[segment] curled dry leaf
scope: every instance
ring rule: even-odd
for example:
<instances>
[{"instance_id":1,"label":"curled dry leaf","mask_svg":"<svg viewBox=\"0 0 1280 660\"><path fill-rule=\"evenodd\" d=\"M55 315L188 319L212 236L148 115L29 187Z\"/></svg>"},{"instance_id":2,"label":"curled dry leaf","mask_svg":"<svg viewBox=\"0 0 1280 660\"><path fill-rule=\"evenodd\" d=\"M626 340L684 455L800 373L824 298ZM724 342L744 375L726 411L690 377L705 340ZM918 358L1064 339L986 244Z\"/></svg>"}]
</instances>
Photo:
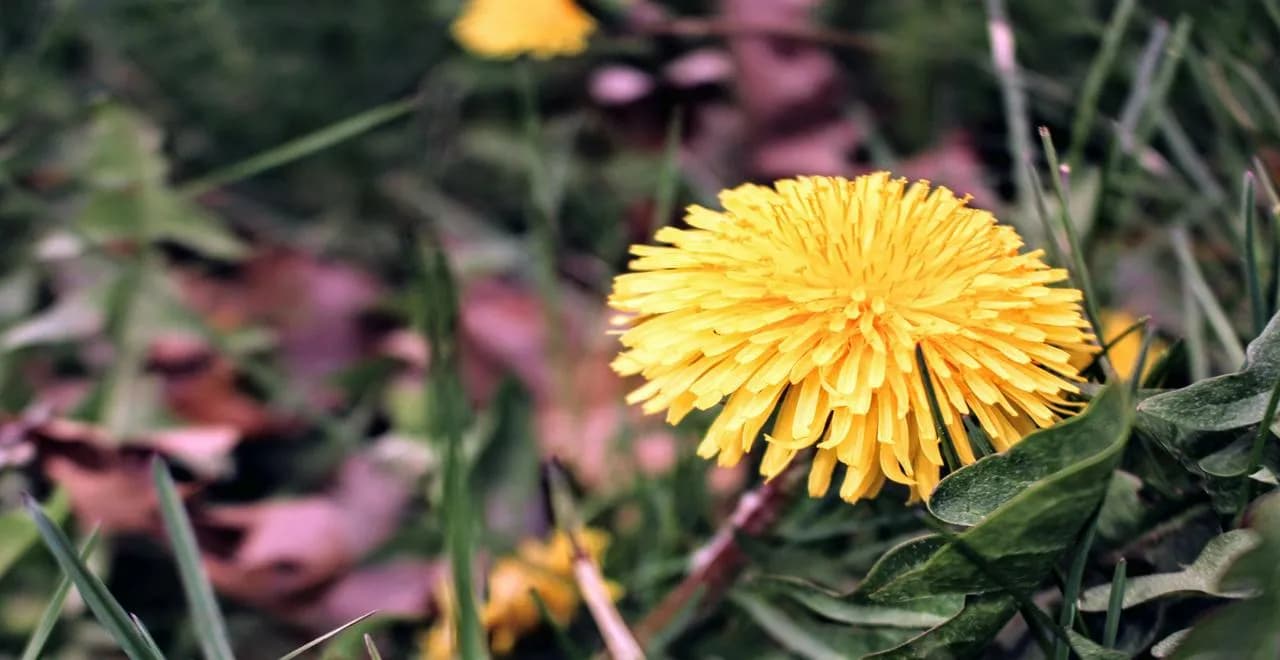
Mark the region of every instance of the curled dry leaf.
<instances>
[{"instance_id":1,"label":"curled dry leaf","mask_svg":"<svg viewBox=\"0 0 1280 660\"><path fill-rule=\"evenodd\" d=\"M325 494L239 505L215 505L200 507L193 511L193 522L202 541L206 566L212 583L220 591L238 600L276 611L287 611L292 600L304 591L322 588L345 573L364 555L385 541L394 531L412 492L412 477L358 455L344 463L331 490Z\"/></svg>"},{"instance_id":2,"label":"curled dry leaf","mask_svg":"<svg viewBox=\"0 0 1280 660\"><path fill-rule=\"evenodd\" d=\"M778 178L800 174L843 174L849 170L849 157L860 140L860 132L844 115L841 104L845 85L835 60L825 48L776 37L745 34L728 39L737 74L737 95L746 116L750 149L747 160L751 168L746 177ZM721 0L721 17L728 23L742 25L763 25L804 28L809 25L819 0Z\"/></svg>"},{"instance_id":3,"label":"curled dry leaf","mask_svg":"<svg viewBox=\"0 0 1280 660\"><path fill-rule=\"evenodd\" d=\"M433 615L436 608L436 584L446 573L441 561L410 559L396 559L384 563L358 568L337 579L319 594L304 593L297 606L281 607L281 613L291 623L316 631L331 629L370 611L377 610L381 616L421 619Z\"/></svg>"},{"instance_id":4,"label":"curled dry leaf","mask_svg":"<svg viewBox=\"0 0 1280 660\"><path fill-rule=\"evenodd\" d=\"M325 379L368 353L368 338L362 322L363 314L375 304L383 291L372 275L345 264L325 260L300 250L281 247L266 247L249 257L230 277L216 278L192 272L181 273L179 279L186 302L217 328L227 330L260 324L274 331L283 363L294 386L303 388L309 400L321 404L330 403L333 395L324 389Z\"/></svg>"},{"instance_id":5,"label":"curled dry leaf","mask_svg":"<svg viewBox=\"0 0 1280 660\"><path fill-rule=\"evenodd\" d=\"M30 428L26 435L36 449L37 461L44 474L67 491L73 512L83 524L99 524L104 531L146 533L158 530L159 520L156 495L151 485L149 464L153 455L159 454L172 457L184 464L183 456L196 461L192 464L193 471L223 463L239 438L231 429L175 429L162 433L159 438L146 436L126 442L111 437L99 427L63 419L53 419ZM179 492L185 496L194 492L196 486L190 483L179 484Z\"/></svg>"}]
</instances>

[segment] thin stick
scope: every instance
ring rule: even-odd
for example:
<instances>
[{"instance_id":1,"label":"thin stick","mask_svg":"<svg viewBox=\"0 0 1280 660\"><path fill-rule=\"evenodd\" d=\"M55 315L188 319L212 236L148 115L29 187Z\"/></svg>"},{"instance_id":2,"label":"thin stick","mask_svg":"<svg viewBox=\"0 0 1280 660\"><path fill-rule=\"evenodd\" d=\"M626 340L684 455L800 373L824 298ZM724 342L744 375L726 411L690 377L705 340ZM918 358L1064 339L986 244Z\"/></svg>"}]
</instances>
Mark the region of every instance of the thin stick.
<instances>
[{"instance_id":1,"label":"thin stick","mask_svg":"<svg viewBox=\"0 0 1280 660\"><path fill-rule=\"evenodd\" d=\"M1229 320L1195 260L1191 248L1189 238L1184 228L1175 227L1170 234L1176 257L1181 265L1184 279L1192 294L1207 317L1211 326L1235 367L1244 363L1245 351Z\"/></svg>"},{"instance_id":2,"label":"thin stick","mask_svg":"<svg viewBox=\"0 0 1280 660\"><path fill-rule=\"evenodd\" d=\"M742 495L729 519L717 532L708 543L693 554L691 572L649 612L635 628L636 636L642 644L662 633L687 610L696 598L700 607L719 600L733 583L748 559L735 540L739 535L759 536L773 526L800 479L802 463L794 461L775 478Z\"/></svg>"},{"instance_id":3,"label":"thin stick","mask_svg":"<svg viewBox=\"0 0 1280 660\"><path fill-rule=\"evenodd\" d=\"M605 581L594 561L578 544L576 533L571 533L575 556L573 566L573 571L579 590L583 597L610 654L616 660L643 660L644 654L638 641L628 628L614 605Z\"/></svg>"},{"instance_id":4,"label":"thin stick","mask_svg":"<svg viewBox=\"0 0 1280 660\"><path fill-rule=\"evenodd\" d=\"M1013 30L1006 13L1003 0L986 0L987 22L993 66L1000 86L1008 130L1008 150L1013 163L1013 175L1015 186L1015 203L1022 203L1030 198L1031 182L1027 173L1028 159L1031 152L1030 134L1031 128L1024 89L1016 59L1016 44ZM1043 237L1037 236L1038 229L1028 223L1026 227L1018 228L1027 234L1030 244L1041 244Z\"/></svg>"}]
</instances>

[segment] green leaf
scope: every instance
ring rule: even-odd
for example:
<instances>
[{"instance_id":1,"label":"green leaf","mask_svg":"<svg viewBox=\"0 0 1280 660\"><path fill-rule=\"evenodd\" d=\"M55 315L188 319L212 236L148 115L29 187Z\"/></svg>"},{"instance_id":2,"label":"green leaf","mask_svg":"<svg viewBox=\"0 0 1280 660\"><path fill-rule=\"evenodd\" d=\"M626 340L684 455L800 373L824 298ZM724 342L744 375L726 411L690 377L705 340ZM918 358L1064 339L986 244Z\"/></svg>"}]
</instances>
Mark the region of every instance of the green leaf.
<instances>
[{"instance_id":1,"label":"green leaf","mask_svg":"<svg viewBox=\"0 0 1280 660\"><path fill-rule=\"evenodd\" d=\"M981 460L948 476L937 486L929 506L936 516L953 523L974 525L951 541L922 539L897 547L874 566L859 591L877 602L899 602L925 596L985 593L1005 589L1028 590L1041 582L1056 561L1065 553L1101 503L1128 436L1132 415L1126 388L1113 386L1105 387L1083 413L1053 427L1032 434L1006 452ZM975 565L960 547L960 543L1000 574L997 582L985 567Z\"/></svg>"},{"instance_id":2,"label":"green leaf","mask_svg":"<svg viewBox=\"0 0 1280 660\"><path fill-rule=\"evenodd\" d=\"M106 105L97 110L85 138L85 153L79 164L80 174L88 189L87 198L77 218L77 227L84 236L98 243L135 239L172 241L215 258L236 259L246 255L246 247L213 216L169 188L165 180L169 167L160 151L161 135L158 129L144 117L120 106Z\"/></svg>"},{"instance_id":3,"label":"green leaf","mask_svg":"<svg viewBox=\"0 0 1280 660\"><path fill-rule=\"evenodd\" d=\"M183 587L183 591L191 613L193 626L205 657L209 660L235 660L224 620L203 565L192 526L168 469L163 461L157 457L152 464L152 474L166 531L173 549Z\"/></svg>"},{"instance_id":4,"label":"green leaf","mask_svg":"<svg viewBox=\"0 0 1280 660\"><path fill-rule=\"evenodd\" d=\"M428 429L432 437L444 444L444 522L456 604L455 623L460 656L468 660L487 657L487 648L479 620L477 600L472 581L476 516L473 512L469 482L471 467L462 446L467 406L459 378L456 332L458 320L457 291L444 254L437 246L420 246L416 240L412 246L417 253L418 277L416 296L418 324L433 356L425 384Z\"/></svg>"},{"instance_id":5,"label":"green leaf","mask_svg":"<svg viewBox=\"0 0 1280 660\"><path fill-rule=\"evenodd\" d=\"M868 656L880 660L897 660L966 657L974 656L988 647L989 642L1018 610L1018 604L1015 598L1002 594L969 596L963 610L944 623L896 647Z\"/></svg>"},{"instance_id":6,"label":"green leaf","mask_svg":"<svg viewBox=\"0 0 1280 660\"><path fill-rule=\"evenodd\" d=\"M1280 565L1275 560L1280 554L1280 496L1273 494L1257 501L1252 513L1252 528L1261 542L1238 558L1221 577L1220 586L1232 589L1250 588L1260 591L1258 596L1224 606L1198 622L1176 645L1171 657L1201 660L1270 660L1280 656L1280 629L1275 624L1280 618Z\"/></svg>"},{"instance_id":7,"label":"green leaf","mask_svg":"<svg viewBox=\"0 0 1280 660\"><path fill-rule=\"evenodd\" d=\"M836 622L858 625L924 629L940 625L959 613L963 606L963 596L945 596L916 599L899 606L892 606L863 602L835 596L815 588L806 588L794 583L786 583L778 591L818 615Z\"/></svg>"},{"instance_id":8,"label":"green leaf","mask_svg":"<svg viewBox=\"0 0 1280 660\"><path fill-rule=\"evenodd\" d=\"M27 498L26 507L46 545L65 574L69 576L95 617L112 636L124 652L133 660L163 660L163 656L155 653L150 642L111 594L101 580L89 570L63 532L45 515L34 501Z\"/></svg>"},{"instance_id":9,"label":"green leaf","mask_svg":"<svg viewBox=\"0 0 1280 660\"><path fill-rule=\"evenodd\" d=\"M826 644L824 640L804 629L784 612L768 604L763 599L740 592L734 592L730 597L732 601L747 613L754 622L758 625L772 638L788 650L801 657L813 660L838 660L846 657L834 648Z\"/></svg>"},{"instance_id":10,"label":"green leaf","mask_svg":"<svg viewBox=\"0 0 1280 660\"><path fill-rule=\"evenodd\" d=\"M19 509L0 515L0 576L4 575L39 538L38 528L28 513ZM57 490L43 506L47 516L59 524L65 519L68 511L69 501L65 491Z\"/></svg>"},{"instance_id":11,"label":"green leaf","mask_svg":"<svg viewBox=\"0 0 1280 660\"><path fill-rule=\"evenodd\" d=\"M1118 650L1105 648L1088 638L1073 630L1068 630L1067 634L1071 648L1081 660L1125 660L1130 657L1127 653Z\"/></svg>"},{"instance_id":12,"label":"green leaf","mask_svg":"<svg viewBox=\"0 0 1280 660\"><path fill-rule=\"evenodd\" d=\"M796 656L813 659L827 659L860 657L900 643L918 632L911 629L876 626L853 626L816 620L777 602L767 594L741 588L730 593L729 599L747 614L756 625L775 641Z\"/></svg>"},{"instance_id":13,"label":"green leaf","mask_svg":"<svg viewBox=\"0 0 1280 660\"><path fill-rule=\"evenodd\" d=\"M1122 607L1126 609L1162 597L1178 595L1203 595L1232 598L1246 597L1247 593L1224 588L1220 583L1228 568L1242 555L1257 547L1259 542L1256 534L1248 530L1233 530L1216 537L1209 541L1194 562L1182 571L1127 578ZM1105 584L1086 590L1080 600L1080 610L1088 612L1101 612L1107 610L1111 592L1111 584Z\"/></svg>"},{"instance_id":14,"label":"green leaf","mask_svg":"<svg viewBox=\"0 0 1280 660\"><path fill-rule=\"evenodd\" d=\"M1225 447L1220 433L1239 430L1259 424L1262 420L1272 387L1280 377L1280 314L1271 319L1261 334L1247 346L1245 365L1239 372L1206 379L1180 389L1151 396L1138 405L1137 428L1147 436L1153 438L1192 469L1201 470L1198 460Z\"/></svg>"},{"instance_id":15,"label":"green leaf","mask_svg":"<svg viewBox=\"0 0 1280 660\"><path fill-rule=\"evenodd\" d=\"M1096 524L1098 533L1101 538L1111 543L1122 542L1141 529L1147 511L1139 496L1144 483L1138 477L1122 470L1116 470L1112 477Z\"/></svg>"}]
</instances>

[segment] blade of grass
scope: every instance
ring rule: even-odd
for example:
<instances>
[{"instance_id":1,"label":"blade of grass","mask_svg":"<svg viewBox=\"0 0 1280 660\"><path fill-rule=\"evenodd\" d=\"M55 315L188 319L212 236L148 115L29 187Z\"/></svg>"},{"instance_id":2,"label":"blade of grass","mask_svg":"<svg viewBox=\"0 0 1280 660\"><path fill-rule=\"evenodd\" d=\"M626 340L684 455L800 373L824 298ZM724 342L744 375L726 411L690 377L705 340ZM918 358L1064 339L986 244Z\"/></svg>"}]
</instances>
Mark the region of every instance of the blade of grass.
<instances>
[{"instance_id":1,"label":"blade of grass","mask_svg":"<svg viewBox=\"0 0 1280 660\"><path fill-rule=\"evenodd\" d=\"M1048 633L1052 633L1054 640L1069 645L1069 639L1064 631L1025 594L1015 588L1005 575L969 545L966 541L955 534L940 521L929 515L923 515L922 520L926 526L942 536L960 552L962 556L985 574L1007 595L1018 601L1020 611L1038 646L1046 657L1052 657L1052 646Z\"/></svg>"},{"instance_id":2,"label":"blade of grass","mask_svg":"<svg viewBox=\"0 0 1280 660\"><path fill-rule=\"evenodd\" d=\"M1169 36L1169 27L1165 21L1157 21L1139 58L1133 86L1121 112L1118 123L1118 136L1121 149L1124 153L1137 154L1137 131L1142 117L1155 88L1155 80L1163 48Z\"/></svg>"},{"instance_id":3,"label":"blade of grass","mask_svg":"<svg viewBox=\"0 0 1280 660\"><path fill-rule=\"evenodd\" d=\"M419 275L418 290L415 295L420 327L432 357L424 389L431 437L444 444L444 500L445 532L457 607L455 621L459 653L468 660L486 657L487 651L479 619L473 576L474 538L474 517L470 500L469 466L462 447L466 404L459 378L456 333L458 319L457 294L445 256L438 246L415 239L418 256Z\"/></svg>"},{"instance_id":4,"label":"blade of grass","mask_svg":"<svg viewBox=\"0 0 1280 660\"><path fill-rule=\"evenodd\" d=\"M1063 268L1067 265L1059 235L1053 226L1045 198L1043 185L1033 164L1031 155L1024 156L1030 180L1037 214L1040 219L1045 238L1044 242L1054 266Z\"/></svg>"},{"instance_id":5,"label":"blade of grass","mask_svg":"<svg viewBox=\"0 0 1280 660\"><path fill-rule=\"evenodd\" d=\"M672 213L680 178L679 159L682 136L683 110L678 106L671 116L668 123L657 187L654 196L654 211L652 225L654 231L668 224Z\"/></svg>"},{"instance_id":6,"label":"blade of grass","mask_svg":"<svg viewBox=\"0 0 1280 660\"><path fill-rule=\"evenodd\" d=\"M63 532L47 518L35 500L24 494L24 505L34 520L42 538L62 570L71 580L95 617L112 636L123 652L133 660L163 660L163 656L155 654L146 640L116 599L111 594L101 580L89 570Z\"/></svg>"},{"instance_id":7,"label":"blade of grass","mask_svg":"<svg viewBox=\"0 0 1280 660\"><path fill-rule=\"evenodd\" d=\"M1080 543L1072 560L1068 576L1064 586L1059 621L1059 627L1063 630L1068 630L1075 624L1077 602L1089 553L1096 534L1097 513L1095 513L1083 531ZM1058 636L1054 641L1054 660L1067 660L1070 650L1070 643Z\"/></svg>"},{"instance_id":8,"label":"blade of grass","mask_svg":"<svg viewBox=\"0 0 1280 660\"><path fill-rule=\"evenodd\" d=\"M1067 239L1073 265L1074 273L1069 273L1072 283L1082 291L1084 298L1083 307L1095 337L1099 342L1104 335L1097 308L1097 300L1091 279L1084 256L1080 238L1076 230L1069 206L1064 178L1069 174L1069 167L1065 169L1059 163L1056 150L1049 129L1043 126L1039 130L1043 148L1050 170L1050 174L1060 206L1059 219ZM1101 356L1100 361L1108 378L1112 377L1114 372L1107 357Z\"/></svg>"},{"instance_id":9,"label":"blade of grass","mask_svg":"<svg viewBox=\"0 0 1280 660\"><path fill-rule=\"evenodd\" d=\"M346 630L376 614L378 610L374 610L358 617L312 640L283 656L278 660L294 660L303 654L340 634Z\"/></svg>"},{"instance_id":10,"label":"blade of grass","mask_svg":"<svg viewBox=\"0 0 1280 660\"><path fill-rule=\"evenodd\" d=\"M1245 236L1242 248L1242 256L1251 311L1253 336L1260 335L1270 315L1264 302L1261 278L1261 265L1256 243L1257 236L1256 199L1253 172L1244 172L1239 211L1245 228Z\"/></svg>"},{"instance_id":11,"label":"blade of grass","mask_svg":"<svg viewBox=\"0 0 1280 660\"><path fill-rule=\"evenodd\" d=\"M1107 648L1114 648L1117 638L1126 584L1127 561L1122 556L1118 561L1114 571L1104 630L1103 645Z\"/></svg>"},{"instance_id":12,"label":"blade of grass","mask_svg":"<svg viewBox=\"0 0 1280 660\"><path fill-rule=\"evenodd\" d=\"M1142 340L1130 383L1131 393L1136 396L1143 381L1143 377L1149 357L1150 350L1154 340L1155 334L1153 330L1149 327L1144 329Z\"/></svg>"},{"instance_id":13,"label":"blade of grass","mask_svg":"<svg viewBox=\"0 0 1280 660\"><path fill-rule=\"evenodd\" d=\"M1160 112L1158 123L1161 134L1174 159L1187 174L1197 190L1207 198L1216 201L1223 201L1227 196L1223 188L1181 124L1172 113L1165 110Z\"/></svg>"},{"instance_id":14,"label":"blade of grass","mask_svg":"<svg viewBox=\"0 0 1280 660\"><path fill-rule=\"evenodd\" d=\"M1271 434L1271 426L1274 421L1277 409L1277 404L1280 400L1280 380L1278 380L1271 392L1262 420L1258 427L1250 453L1249 468L1245 474L1250 475L1257 472L1261 464L1262 455L1267 439Z\"/></svg>"},{"instance_id":15,"label":"blade of grass","mask_svg":"<svg viewBox=\"0 0 1280 660\"><path fill-rule=\"evenodd\" d=\"M1181 304L1183 312L1183 324L1188 355L1188 367L1192 382L1197 382L1209 376L1209 360L1204 337L1203 316L1190 282L1190 278L1184 275L1181 279Z\"/></svg>"},{"instance_id":16,"label":"blade of grass","mask_svg":"<svg viewBox=\"0 0 1280 660\"><path fill-rule=\"evenodd\" d=\"M1131 19L1136 2L1132 0L1122 0L1115 7L1108 22L1099 51L1093 60L1079 94L1080 102L1077 108L1072 127L1070 145L1066 162L1073 167L1080 163L1087 138L1097 114L1098 103L1102 87L1115 61L1121 39Z\"/></svg>"},{"instance_id":17,"label":"blade of grass","mask_svg":"<svg viewBox=\"0 0 1280 660\"><path fill-rule=\"evenodd\" d=\"M20 660L39 660L41 653L59 618L72 585L70 578L64 573L60 578L56 588L23 650ZM83 545L79 555L81 561L86 563L96 547L100 538L99 531L96 527L89 535Z\"/></svg>"},{"instance_id":18,"label":"blade of grass","mask_svg":"<svg viewBox=\"0 0 1280 660\"><path fill-rule=\"evenodd\" d=\"M1250 66L1236 58L1228 56L1226 63L1253 96L1262 110L1266 119L1270 121L1273 130L1280 129L1280 101L1271 90L1266 81Z\"/></svg>"},{"instance_id":19,"label":"blade of grass","mask_svg":"<svg viewBox=\"0 0 1280 660\"><path fill-rule=\"evenodd\" d=\"M1198 304L1199 309L1203 311L1234 367L1244 364L1245 351L1230 322L1195 260L1191 248L1189 237L1184 228L1176 227L1170 231L1171 242L1180 265L1183 278Z\"/></svg>"},{"instance_id":20,"label":"blade of grass","mask_svg":"<svg viewBox=\"0 0 1280 660\"><path fill-rule=\"evenodd\" d=\"M368 632L363 635L363 640L370 660L382 660L382 657L372 637Z\"/></svg>"},{"instance_id":21,"label":"blade of grass","mask_svg":"<svg viewBox=\"0 0 1280 660\"><path fill-rule=\"evenodd\" d=\"M1082 373L1086 372L1093 368L1096 363L1099 356L1109 354L1109 351L1121 341L1134 332L1145 327L1150 321L1151 316L1143 316L1134 323L1127 327L1120 333L1106 341L1101 347L1098 354L1094 356L1093 360L1081 370Z\"/></svg>"},{"instance_id":22,"label":"blade of grass","mask_svg":"<svg viewBox=\"0 0 1280 660\"><path fill-rule=\"evenodd\" d=\"M224 167L182 184L178 188L180 193L189 197L195 197L209 191L281 166L311 155L378 127L412 112L419 104L421 96L416 93L409 97L374 107L289 141L243 160Z\"/></svg>"},{"instance_id":23,"label":"blade of grass","mask_svg":"<svg viewBox=\"0 0 1280 660\"><path fill-rule=\"evenodd\" d=\"M165 657L163 653L145 625L139 617L131 613L129 616L134 626L143 639L146 643L150 651L158 657Z\"/></svg>"},{"instance_id":24,"label":"blade of grass","mask_svg":"<svg viewBox=\"0 0 1280 660\"><path fill-rule=\"evenodd\" d=\"M931 373L927 366L921 345L917 344L915 350L916 363L921 375L926 393L936 434L942 442L942 451L943 457L949 471L960 469L961 465L953 439L944 421L932 381Z\"/></svg>"},{"instance_id":25,"label":"blade of grass","mask_svg":"<svg viewBox=\"0 0 1280 660\"><path fill-rule=\"evenodd\" d=\"M1134 129L1133 142L1134 153L1140 153L1147 145L1164 105L1165 100L1180 67L1189 40L1192 24L1189 16L1183 15L1177 21L1165 47L1160 66L1151 84L1150 92L1143 106L1143 111Z\"/></svg>"},{"instance_id":26,"label":"blade of grass","mask_svg":"<svg viewBox=\"0 0 1280 660\"><path fill-rule=\"evenodd\" d=\"M1016 58L1016 43L1013 29L1006 12L1003 0L985 0L988 33L992 62L1000 86L1008 135L1008 150L1013 163L1013 176L1015 187L1015 205L1025 203L1030 197L1031 182L1028 177L1024 160L1031 152L1030 134L1031 128L1024 87ZM1028 223L1019 228L1030 244L1037 245L1042 244L1045 237L1039 236L1039 229Z\"/></svg>"},{"instance_id":27,"label":"blade of grass","mask_svg":"<svg viewBox=\"0 0 1280 660\"><path fill-rule=\"evenodd\" d=\"M166 532L174 554L193 626L204 656L208 660L235 660L223 616L204 568L192 526L166 464L158 457L152 460L152 475Z\"/></svg>"}]
</instances>

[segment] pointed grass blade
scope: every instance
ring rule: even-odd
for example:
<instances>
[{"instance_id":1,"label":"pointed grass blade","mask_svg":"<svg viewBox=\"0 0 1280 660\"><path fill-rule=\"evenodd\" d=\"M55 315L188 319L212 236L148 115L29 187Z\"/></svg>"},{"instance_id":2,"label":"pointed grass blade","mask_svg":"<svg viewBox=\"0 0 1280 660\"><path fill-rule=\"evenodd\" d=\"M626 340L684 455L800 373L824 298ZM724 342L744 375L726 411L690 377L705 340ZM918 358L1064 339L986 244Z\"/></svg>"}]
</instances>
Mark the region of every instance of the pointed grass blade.
<instances>
[{"instance_id":1,"label":"pointed grass blade","mask_svg":"<svg viewBox=\"0 0 1280 660\"><path fill-rule=\"evenodd\" d=\"M89 570L63 532L44 513L34 499L24 496L24 505L34 520L40 535L63 572L69 576L96 619L108 631L124 653L132 660L163 660L163 656L156 654L150 644L102 581Z\"/></svg>"},{"instance_id":2,"label":"pointed grass blade","mask_svg":"<svg viewBox=\"0 0 1280 660\"><path fill-rule=\"evenodd\" d=\"M61 614L72 585L70 578L64 573L23 650L20 660L39 660L41 653ZM95 528L87 538L79 554L81 561L87 561L95 549L100 538L98 529Z\"/></svg>"},{"instance_id":3,"label":"pointed grass blade","mask_svg":"<svg viewBox=\"0 0 1280 660\"><path fill-rule=\"evenodd\" d=\"M376 614L378 610L373 610L334 629L312 640L283 656L278 660L294 660L300 657L304 654L372 616Z\"/></svg>"},{"instance_id":4,"label":"pointed grass blade","mask_svg":"<svg viewBox=\"0 0 1280 660\"><path fill-rule=\"evenodd\" d=\"M364 643L369 660L382 660L382 657L372 637L369 633L365 633L363 636Z\"/></svg>"},{"instance_id":5,"label":"pointed grass blade","mask_svg":"<svg viewBox=\"0 0 1280 660\"><path fill-rule=\"evenodd\" d=\"M1264 301L1259 250L1256 245L1258 232L1257 226L1256 197L1253 172L1246 171L1244 175L1240 201L1240 212L1245 230L1242 258L1250 304L1253 336L1260 335L1270 316L1270 312Z\"/></svg>"},{"instance_id":6,"label":"pointed grass blade","mask_svg":"<svg viewBox=\"0 0 1280 660\"><path fill-rule=\"evenodd\" d=\"M416 300L417 321L432 355L424 390L431 436L444 444L444 498L445 533L457 608L455 622L460 657L470 660L487 657L487 650L480 622L473 578L475 519L469 482L471 468L462 447L466 405L459 380L456 333L458 318L457 291L445 256L437 245L416 240L418 266Z\"/></svg>"},{"instance_id":7,"label":"pointed grass blade","mask_svg":"<svg viewBox=\"0 0 1280 660\"><path fill-rule=\"evenodd\" d=\"M1127 574L1127 561L1122 556L1117 563L1114 571L1104 630L1103 645L1108 648L1114 648L1117 639L1121 613L1123 606Z\"/></svg>"},{"instance_id":8,"label":"pointed grass blade","mask_svg":"<svg viewBox=\"0 0 1280 660\"><path fill-rule=\"evenodd\" d=\"M224 620L203 565L192 526L168 469L162 459L156 458L152 464L152 474L166 531L173 551L195 631L206 660L235 660Z\"/></svg>"},{"instance_id":9,"label":"pointed grass blade","mask_svg":"<svg viewBox=\"0 0 1280 660\"><path fill-rule=\"evenodd\" d=\"M225 166L180 186L178 191L189 197L195 197L209 191L287 164L331 147L408 114L418 106L421 97L416 95L374 107L235 163Z\"/></svg>"}]
</instances>

